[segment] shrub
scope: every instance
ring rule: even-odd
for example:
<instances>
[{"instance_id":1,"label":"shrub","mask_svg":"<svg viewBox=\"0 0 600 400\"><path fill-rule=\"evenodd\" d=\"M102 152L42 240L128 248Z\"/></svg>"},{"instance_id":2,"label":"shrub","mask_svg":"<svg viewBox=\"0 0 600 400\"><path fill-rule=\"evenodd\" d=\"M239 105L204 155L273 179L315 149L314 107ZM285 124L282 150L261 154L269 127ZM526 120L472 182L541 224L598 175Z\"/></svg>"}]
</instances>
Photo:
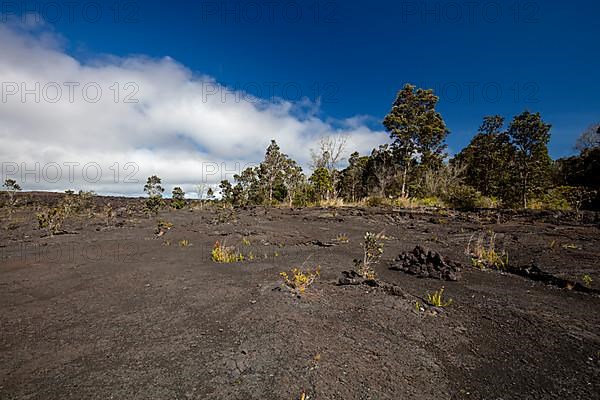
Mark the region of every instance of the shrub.
<instances>
[{"instance_id":1,"label":"shrub","mask_svg":"<svg viewBox=\"0 0 600 400\"><path fill-rule=\"evenodd\" d=\"M149 215L157 215L160 210L164 207L164 201L161 196L150 196L145 202L144 208L144 212Z\"/></svg>"},{"instance_id":2,"label":"shrub","mask_svg":"<svg viewBox=\"0 0 600 400\"><path fill-rule=\"evenodd\" d=\"M485 241L485 234L480 234L472 248L471 246L473 235L469 240L465 253L471 257L472 266L482 269L486 268L502 270L508 266L508 255L504 250L499 254L495 249L495 243L496 233L490 232L488 243L486 248Z\"/></svg>"},{"instance_id":3,"label":"shrub","mask_svg":"<svg viewBox=\"0 0 600 400\"><path fill-rule=\"evenodd\" d=\"M481 199L481 194L475 189L470 186L464 185L458 185L450 189L444 200L450 207L455 208L461 210L473 210L479 207Z\"/></svg>"},{"instance_id":4,"label":"shrub","mask_svg":"<svg viewBox=\"0 0 600 400\"><path fill-rule=\"evenodd\" d=\"M211 253L211 257L214 262L221 263L231 263L244 260L243 255L236 250L235 247L222 244L217 240L214 245Z\"/></svg>"},{"instance_id":5,"label":"shrub","mask_svg":"<svg viewBox=\"0 0 600 400\"><path fill-rule=\"evenodd\" d=\"M378 234L367 232L364 237L364 241L362 245L363 249L363 259L359 260L355 259L354 262L356 268L356 272L365 279L376 279L376 274L372 267L373 265L378 264L383 253L383 244L381 240L384 238L383 232Z\"/></svg>"},{"instance_id":6,"label":"shrub","mask_svg":"<svg viewBox=\"0 0 600 400\"><path fill-rule=\"evenodd\" d=\"M582 277L582 279L584 284L587 288L591 288L593 281L592 277L590 275L586 274Z\"/></svg>"},{"instance_id":7,"label":"shrub","mask_svg":"<svg viewBox=\"0 0 600 400\"><path fill-rule=\"evenodd\" d=\"M318 265L315 270L310 270L303 271L298 268L294 268L290 271L290 275L286 272L281 272L280 275L284 281L284 285L293 293L297 295L303 294L307 288L311 286L314 282L320 275L320 268Z\"/></svg>"},{"instance_id":8,"label":"shrub","mask_svg":"<svg viewBox=\"0 0 600 400\"><path fill-rule=\"evenodd\" d=\"M587 189L583 187L565 186L560 186L551 189L546 193L540 196L533 201L530 207L534 209L561 210L573 210L577 212L583 207L591 203L597 193L593 190Z\"/></svg>"},{"instance_id":9,"label":"shrub","mask_svg":"<svg viewBox=\"0 0 600 400\"><path fill-rule=\"evenodd\" d=\"M172 191L172 199L171 204L172 208L177 209L182 209L185 205L185 192L180 188L182 187L175 187Z\"/></svg>"},{"instance_id":10,"label":"shrub","mask_svg":"<svg viewBox=\"0 0 600 400\"><path fill-rule=\"evenodd\" d=\"M106 203L103 209L103 215L106 225L106 226L110 226L114 220L116 216L116 213L110 203Z\"/></svg>"},{"instance_id":11,"label":"shrub","mask_svg":"<svg viewBox=\"0 0 600 400\"><path fill-rule=\"evenodd\" d=\"M368 198L367 198L366 202L367 206L372 207L378 207L384 205L386 200L382 197L378 196L372 196Z\"/></svg>"},{"instance_id":12,"label":"shrub","mask_svg":"<svg viewBox=\"0 0 600 400\"><path fill-rule=\"evenodd\" d=\"M561 210L565 211L571 209L569 202L565 196L565 192L564 187L559 187L548 190L546 193L538 196L529 203L529 208L533 209L544 210Z\"/></svg>"},{"instance_id":13,"label":"shrub","mask_svg":"<svg viewBox=\"0 0 600 400\"><path fill-rule=\"evenodd\" d=\"M160 232L165 232L163 231L170 230L173 226L173 224L172 223L162 219L159 219L157 222L157 226L155 232L156 234L160 234Z\"/></svg>"},{"instance_id":14,"label":"shrub","mask_svg":"<svg viewBox=\"0 0 600 400\"><path fill-rule=\"evenodd\" d=\"M46 229L50 236L61 232L62 224L66 218L67 214L63 206L59 206L50 209L45 212L39 213L36 215L40 229Z\"/></svg>"},{"instance_id":15,"label":"shrub","mask_svg":"<svg viewBox=\"0 0 600 400\"><path fill-rule=\"evenodd\" d=\"M444 205L440 198L436 197L425 197L427 198L419 199L419 203L426 207L443 207Z\"/></svg>"}]
</instances>

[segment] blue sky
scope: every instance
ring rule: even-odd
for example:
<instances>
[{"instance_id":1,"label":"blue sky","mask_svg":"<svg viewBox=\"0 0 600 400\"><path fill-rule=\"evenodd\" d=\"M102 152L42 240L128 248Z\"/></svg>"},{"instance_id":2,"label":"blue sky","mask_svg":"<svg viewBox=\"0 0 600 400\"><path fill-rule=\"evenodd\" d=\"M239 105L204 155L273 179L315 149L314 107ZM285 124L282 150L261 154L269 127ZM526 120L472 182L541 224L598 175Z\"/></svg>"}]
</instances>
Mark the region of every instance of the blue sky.
<instances>
[{"instance_id":1,"label":"blue sky","mask_svg":"<svg viewBox=\"0 0 600 400\"><path fill-rule=\"evenodd\" d=\"M82 59L102 53L118 55L141 54L153 57L169 56L196 72L213 76L219 82L264 97L274 95L294 100L304 95L314 100L320 93L322 117L347 118L358 114L375 117L368 121L376 130L399 88L406 82L434 88L441 97L439 108L452 132L447 141L454 152L467 144L484 115L498 113L509 118L525 109L541 112L544 118L554 126L550 150L554 158L570 154L576 136L591 123L600 120L600 87L598 41L600 37L599 2L529 1L514 2L478 1L453 2L381 1L364 2L294 1L286 2L226 1L176 1L118 2L119 17L115 20L114 9L106 7L96 23L94 8L87 8L88 19L76 8L72 18L55 18L55 29L69 39L69 52Z\"/></svg>"},{"instance_id":2,"label":"blue sky","mask_svg":"<svg viewBox=\"0 0 600 400\"><path fill-rule=\"evenodd\" d=\"M399 89L407 82L435 90L440 97L439 108L451 132L447 140L451 154L467 145L486 114L501 114L509 120L523 110L538 111L553 126L549 152L555 158L571 155L576 138L587 126L600 121L599 70L600 5L596 2L520 1L427 1L262 1L79 1L0 1L0 69L1 73L0 136L0 153L2 178L15 178L28 190L90 189L102 194L140 194L146 177L158 173L169 188L176 185L190 193L199 182L213 186L261 160L272 138L306 169L320 136L348 136L348 153L357 149L362 154L389 140L381 124ZM85 94L89 85L101 94L94 102ZM68 94L67 82L77 82L73 100ZM50 173L58 165L62 174L56 180Z\"/></svg>"}]
</instances>

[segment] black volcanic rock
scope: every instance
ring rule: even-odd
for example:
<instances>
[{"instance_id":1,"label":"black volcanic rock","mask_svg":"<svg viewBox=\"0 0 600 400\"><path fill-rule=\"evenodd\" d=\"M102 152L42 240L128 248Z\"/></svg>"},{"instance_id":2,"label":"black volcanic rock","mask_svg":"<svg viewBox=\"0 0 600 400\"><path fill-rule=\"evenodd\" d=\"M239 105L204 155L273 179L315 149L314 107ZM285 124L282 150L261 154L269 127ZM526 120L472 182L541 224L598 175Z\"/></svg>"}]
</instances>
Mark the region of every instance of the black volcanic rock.
<instances>
[{"instance_id":1,"label":"black volcanic rock","mask_svg":"<svg viewBox=\"0 0 600 400\"><path fill-rule=\"evenodd\" d=\"M460 264L445 259L438 253L434 251L426 249L420 246L416 246L412 252L400 254L392 263L390 269L400 271L420 277L452 281L458 281L461 277L460 271L462 269Z\"/></svg>"}]
</instances>

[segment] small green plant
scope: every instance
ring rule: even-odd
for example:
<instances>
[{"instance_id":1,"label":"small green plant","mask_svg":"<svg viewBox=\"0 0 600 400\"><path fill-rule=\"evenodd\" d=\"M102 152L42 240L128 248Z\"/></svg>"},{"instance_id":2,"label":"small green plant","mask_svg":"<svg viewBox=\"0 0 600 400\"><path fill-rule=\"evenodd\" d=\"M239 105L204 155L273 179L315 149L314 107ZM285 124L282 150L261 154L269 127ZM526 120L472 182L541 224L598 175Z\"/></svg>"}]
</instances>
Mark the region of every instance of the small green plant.
<instances>
[{"instance_id":1,"label":"small green plant","mask_svg":"<svg viewBox=\"0 0 600 400\"><path fill-rule=\"evenodd\" d=\"M565 244L561 246L565 249L573 250L575 249L579 249L579 247L577 245L570 243L569 244Z\"/></svg>"},{"instance_id":2,"label":"small green plant","mask_svg":"<svg viewBox=\"0 0 600 400\"><path fill-rule=\"evenodd\" d=\"M487 268L501 270L505 269L508 265L508 254L506 251L496 252L495 245L496 234L490 231L488 243L486 247L484 234L480 234L472 247L473 235L469 240L465 253L471 257L472 266L481 269Z\"/></svg>"},{"instance_id":3,"label":"small green plant","mask_svg":"<svg viewBox=\"0 0 600 400\"><path fill-rule=\"evenodd\" d=\"M163 235L165 231L172 229L173 225L172 223L162 219L158 219L157 221L157 225L155 231L156 234L161 234L161 231Z\"/></svg>"},{"instance_id":4,"label":"small green plant","mask_svg":"<svg viewBox=\"0 0 600 400\"><path fill-rule=\"evenodd\" d=\"M415 311L418 313L424 311L424 309L419 301L416 301L415 304Z\"/></svg>"},{"instance_id":5,"label":"small green plant","mask_svg":"<svg viewBox=\"0 0 600 400\"><path fill-rule=\"evenodd\" d=\"M375 264L379 263L380 259L384 252L383 248L384 246L382 240L385 239L383 232L376 234L369 232L367 232L364 237L364 241L361 245L363 248L363 259L361 260L355 259L354 261L356 272L364 278L372 280L376 278L376 274L372 267Z\"/></svg>"},{"instance_id":6,"label":"small green plant","mask_svg":"<svg viewBox=\"0 0 600 400\"><path fill-rule=\"evenodd\" d=\"M232 246L227 246L219 241L216 241L214 245L211 253L211 257L214 262L221 263L231 263L239 261L243 261L244 256L240 253Z\"/></svg>"},{"instance_id":7,"label":"small green plant","mask_svg":"<svg viewBox=\"0 0 600 400\"><path fill-rule=\"evenodd\" d=\"M182 247L190 247L191 245L191 244L188 239L183 239L179 241L179 246Z\"/></svg>"},{"instance_id":8,"label":"small green plant","mask_svg":"<svg viewBox=\"0 0 600 400\"><path fill-rule=\"evenodd\" d=\"M242 240L242 244L245 246L250 246L251 244L250 240L246 237L243 237Z\"/></svg>"},{"instance_id":9,"label":"small green plant","mask_svg":"<svg viewBox=\"0 0 600 400\"><path fill-rule=\"evenodd\" d=\"M347 234L341 233L339 234L338 234L335 240L340 243L347 243L349 242L349 238Z\"/></svg>"},{"instance_id":10,"label":"small green plant","mask_svg":"<svg viewBox=\"0 0 600 400\"><path fill-rule=\"evenodd\" d=\"M304 293L308 287L310 287L314 282L320 275L320 267L318 266L313 270L308 269L304 271L298 268L293 268L289 274L286 272L281 272L280 275L283 278L285 287L286 287L293 293L299 295Z\"/></svg>"},{"instance_id":11,"label":"small green plant","mask_svg":"<svg viewBox=\"0 0 600 400\"><path fill-rule=\"evenodd\" d=\"M428 293L427 296L427 302L431 305L437 307L446 307L452 304L453 300L449 299L448 301L444 301L443 297L444 287L442 287L437 291L432 294Z\"/></svg>"},{"instance_id":12,"label":"small green plant","mask_svg":"<svg viewBox=\"0 0 600 400\"><path fill-rule=\"evenodd\" d=\"M592 277L590 275L586 274L582 276L582 279L585 287L586 286L587 288L591 288L593 281Z\"/></svg>"}]
</instances>

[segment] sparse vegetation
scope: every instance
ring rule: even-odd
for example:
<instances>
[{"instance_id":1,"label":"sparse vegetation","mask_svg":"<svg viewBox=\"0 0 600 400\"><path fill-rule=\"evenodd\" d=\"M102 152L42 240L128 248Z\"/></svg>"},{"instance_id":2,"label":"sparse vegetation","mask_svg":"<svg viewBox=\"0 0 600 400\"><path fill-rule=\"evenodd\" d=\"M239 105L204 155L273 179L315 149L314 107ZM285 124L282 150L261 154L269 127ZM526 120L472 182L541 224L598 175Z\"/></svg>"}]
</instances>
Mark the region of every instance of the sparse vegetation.
<instances>
[{"instance_id":1,"label":"sparse vegetation","mask_svg":"<svg viewBox=\"0 0 600 400\"><path fill-rule=\"evenodd\" d=\"M494 232L490 232L486 245L485 234L478 235L477 240L473 243L473 235L469 240L465 253L471 257L471 261L473 266L480 269L488 268L489 269L504 270L508 265L508 253L505 251L497 252L495 246L496 235Z\"/></svg>"},{"instance_id":2,"label":"sparse vegetation","mask_svg":"<svg viewBox=\"0 0 600 400\"><path fill-rule=\"evenodd\" d=\"M382 240L385 238L383 232L376 234L369 232L367 232L364 237L364 241L361 245L363 248L363 256L362 260L355 259L354 262L357 273L365 279L376 279L376 274L373 268L375 264L379 263L380 259L384 252Z\"/></svg>"},{"instance_id":3,"label":"sparse vegetation","mask_svg":"<svg viewBox=\"0 0 600 400\"><path fill-rule=\"evenodd\" d=\"M191 245L191 244L188 239L183 239L179 241L179 246L182 247L190 247Z\"/></svg>"},{"instance_id":4,"label":"sparse vegetation","mask_svg":"<svg viewBox=\"0 0 600 400\"><path fill-rule=\"evenodd\" d=\"M339 234L338 234L335 240L340 243L347 243L349 242L349 238L347 234L341 233Z\"/></svg>"},{"instance_id":5,"label":"sparse vegetation","mask_svg":"<svg viewBox=\"0 0 600 400\"><path fill-rule=\"evenodd\" d=\"M114 209L110 203L108 203L104 205L103 210L102 216L103 216L106 226L111 226L113 223L116 216L116 213Z\"/></svg>"},{"instance_id":6,"label":"sparse vegetation","mask_svg":"<svg viewBox=\"0 0 600 400\"><path fill-rule=\"evenodd\" d=\"M591 288L593 281L592 277L590 275L586 274L584 276L583 274L582 280L584 284L587 288Z\"/></svg>"},{"instance_id":7,"label":"sparse vegetation","mask_svg":"<svg viewBox=\"0 0 600 400\"><path fill-rule=\"evenodd\" d=\"M39 213L36 215L39 227L42 229L46 229L49 235L52 236L61 232L63 223L67 216L67 212L63 206L57 206L50 209L44 212Z\"/></svg>"},{"instance_id":8,"label":"sparse vegetation","mask_svg":"<svg viewBox=\"0 0 600 400\"><path fill-rule=\"evenodd\" d=\"M580 247L575 244L572 243L562 244L562 248L569 250L578 250L579 248Z\"/></svg>"},{"instance_id":9,"label":"sparse vegetation","mask_svg":"<svg viewBox=\"0 0 600 400\"><path fill-rule=\"evenodd\" d=\"M214 262L221 263L231 263L241 261L243 261L244 257L234 246L228 246L224 243L219 242L221 241L216 241L214 245L211 253L211 257Z\"/></svg>"},{"instance_id":10,"label":"sparse vegetation","mask_svg":"<svg viewBox=\"0 0 600 400\"><path fill-rule=\"evenodd\" d=\"M157 222L155 232L157 234L161 234L161 232L165 232L173 228L173 224L172 223L162 219L158 219Z\"/></svg>"},{"instance_id":11,"label":"sparse vegetation","mask_svg":"<svg viewBox=\"0 0 600 400\"><path fill-rule=\"evenodd\" d=\"M444 290L444 286L437 291L432 294L428 293L427 294L427 302L431 305L437 307L446 307L452 304L453 300L451 299L445 301L443 296Z\"/></svg>"},{"instance_id":12,"label":"sparse vegetation","mask_svg":"<svg viewBox=\"0 0 600 400\"><path fill-rule=\"evenodd\" d=\"M281 272L280 275L283 279L285 287L286 287L293 293L297 295L303 294L314 282L320 275L320 267L318 266L313 270L308 269L306 270L302 270L298 268L293 268L288 275L288 272Z\"/></svg>"}]
</instances>

